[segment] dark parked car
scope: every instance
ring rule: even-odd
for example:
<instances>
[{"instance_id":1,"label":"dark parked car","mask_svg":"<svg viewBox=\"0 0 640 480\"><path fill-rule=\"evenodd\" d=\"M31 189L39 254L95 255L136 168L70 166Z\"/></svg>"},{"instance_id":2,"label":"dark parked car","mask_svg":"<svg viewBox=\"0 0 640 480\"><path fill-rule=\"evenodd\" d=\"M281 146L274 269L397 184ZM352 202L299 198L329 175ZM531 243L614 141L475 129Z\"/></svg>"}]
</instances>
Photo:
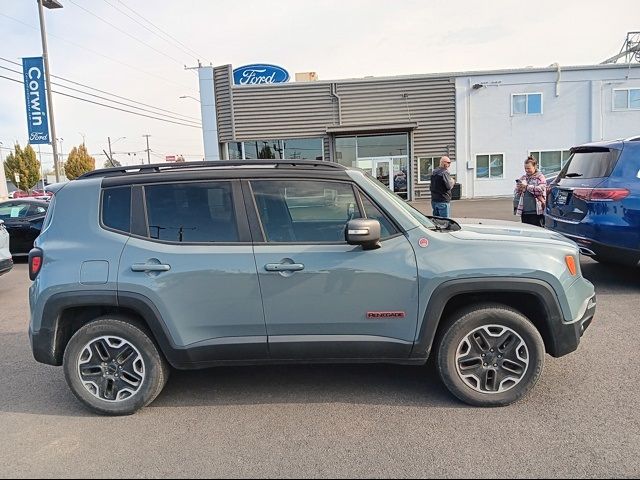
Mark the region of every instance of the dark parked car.
<instances>
[{"instance_id":1,"label":"dark parked car","mask_svg":"<svg viewBox=\"0 0 640 480\"><path fill-rule=\"evenodd\" d=\"M550 185L546 214L546 227L575 240L581 247L581 252L601 262L634 266L640 263L640 136L629 139L588 144L573 148L571 155L562 171Z\"/></svg>"},{"instance_id":2,"label":"dark parked car","mask_svg":"<svg viewBox=\"0 0 640 480\"><path fill-rule=\"evenodd\" d=\"M0 219L3 220L10 237L10 250L13 256L27 256L32 248L34 240L39 236L49 204L49 202L27 198L19 198L0 203Z\"/></svg>"}]
</instances>

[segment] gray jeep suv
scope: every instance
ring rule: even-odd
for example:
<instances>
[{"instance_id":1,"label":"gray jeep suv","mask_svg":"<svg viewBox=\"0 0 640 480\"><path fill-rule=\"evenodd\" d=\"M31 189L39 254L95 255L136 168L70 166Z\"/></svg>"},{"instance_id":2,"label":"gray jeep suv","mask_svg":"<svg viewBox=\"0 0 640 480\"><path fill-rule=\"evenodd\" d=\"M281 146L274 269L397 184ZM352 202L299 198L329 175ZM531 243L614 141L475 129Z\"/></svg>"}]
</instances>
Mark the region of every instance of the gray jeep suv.
<instances>
[{"instance_id":1,"label":"gray jeep suv","mask_svg":"<svg viewBox=\"0 0 640 480\"><path fill-rule=\"evenodd\" d=\"M30 338L35 359L42 363L63 366L68 385L79 400L95 412L114 415L131 413L153 401L166 383L170 368L189 369L215 366L299 362L424 364L432 355L443 382L461 401L480 406L503 406L518 400L534 386L542 371L545 353L558 357L574 351L595 312L594 286L581 276L577 244L555 233L515 223L478 222L466 224L422 215L362 171L326 162L270 161L206 162L114 168L91 172L56 191L41 233L30 255Z\"/></svg>"}]
</instances>

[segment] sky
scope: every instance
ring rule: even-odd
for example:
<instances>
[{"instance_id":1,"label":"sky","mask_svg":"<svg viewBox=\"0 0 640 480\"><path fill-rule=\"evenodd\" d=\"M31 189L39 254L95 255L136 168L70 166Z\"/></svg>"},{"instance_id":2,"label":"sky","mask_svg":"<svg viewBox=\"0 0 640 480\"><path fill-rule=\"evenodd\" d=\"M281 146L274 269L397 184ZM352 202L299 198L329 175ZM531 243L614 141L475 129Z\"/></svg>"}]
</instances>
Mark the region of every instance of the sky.
<instances>
[{"instance_id":1,"label":"sky","mask_svg":"<svg viewBox=\"0 0 640 480\"><path fill-rule=\"evenodd\" d=\"M296 72L316 71L320 80L545 66L557 62L562 65L594 65L618 53L629 31L640 31L640 11L635 0L578 0L524 2L499 0L489 2L424 0L179 0L59 0L65 8L45 11L51 74L168 111L167 115L200 119L198 96L197 72L184 68L196 66L198 59L204 64L240 66L251 63L270 63L284 67L293 77ZM75 146L84 141L100 167L107 158L99 153L108 149L107 140L110 136L115 158L124 164L146 163L146 135L150 135L151 161L164 161L165 155L182 155L188 160L203 159L202 130L125 113L54 94L55 123L63 157ZM36 0L0 0L0 68L0 75L21 79L21 75L5 69L21 70L20 66L4 61L21 62L21 58L42 55ZM23 85L0 77L0 158L5 158L12 143L26 144L27 128ZM44 169L52 167L51 146L41 146ZM77 89L85 88L59 80L51 80ZM55 86L51 89L74 94L78 93Z\"/></svg>"}]
</instances>

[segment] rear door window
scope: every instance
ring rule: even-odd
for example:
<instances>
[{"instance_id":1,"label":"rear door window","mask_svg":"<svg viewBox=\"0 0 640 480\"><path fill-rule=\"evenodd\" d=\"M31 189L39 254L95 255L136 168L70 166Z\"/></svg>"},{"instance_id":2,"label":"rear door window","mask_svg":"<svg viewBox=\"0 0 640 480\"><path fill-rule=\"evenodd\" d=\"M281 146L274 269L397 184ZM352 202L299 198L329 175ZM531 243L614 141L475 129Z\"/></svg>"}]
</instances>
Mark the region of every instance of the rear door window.
<instances>
[{"instance_id":1,"label":"rear door window","mask_svg":"<svg viewBox=\"0 0 640 480\"><path fill-rule=\"evenodd\" d=\"M620 150L608 149L582 149L574 151L563 170L558 177L559 179L566 178L582 179L601 178L610 176L616 164L620 154Z\"/></svg>"},{"instance_id":2,"label":"rear door window","mask_svg":"<svg viewBox=\"0 0 640 480\"><path fill-rule=\"evenodd\" d=\"M234 207L231 182L222 181L216 182L148 185L144 187L145 192L149 232L150 238L158 240L181 243L239 242L239 237Z\"/></svg>"}]
</instances>

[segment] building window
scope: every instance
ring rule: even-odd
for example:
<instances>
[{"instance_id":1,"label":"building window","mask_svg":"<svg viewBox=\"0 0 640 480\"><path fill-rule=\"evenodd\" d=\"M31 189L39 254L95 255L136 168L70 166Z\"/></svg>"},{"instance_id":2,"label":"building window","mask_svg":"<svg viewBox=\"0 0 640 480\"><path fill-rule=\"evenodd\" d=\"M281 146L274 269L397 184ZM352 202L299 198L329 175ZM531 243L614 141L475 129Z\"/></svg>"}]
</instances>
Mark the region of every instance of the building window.
<instances>
[{"instance_id":1,"label":"building window","mask_svg":"<svg viewBox=\"0 0 640 480\"><path fill-rule=\"evenodd\" d=\"M476 179L493 179L504 178L504 154L482 154L480 155L476 155Z\"/></svg>"},{"instance_id":2,"label":"building window","mask_svg":"<svg viewBox=\"0 0 640 480\"><path fill-rule=\"evenodd\" d=\"M242 142L231 142L229 143L228 144L228 154L229 160L237 160L242 159Z\"/></svg>"},{"instance_id":3,"label":"building window","mask_svg":"<svg viewBox=\"0 0 640 480\"><path fill-rule=\"evenodd\" d=\"M551 151L531 151L529 154L538 160L539 170L545 175L558 173L565 165L571 154L570 150L555 150Z\"/></svg>"},{"instance_id":4,"label":"building window","mask_svg":"<svg viewBox=\"0 0 640 480\"><path fill-rule=\"evenodd\" d=\"M634 89L614 89L613 94L613 110L635 110L640 109L640 88L636 88Z\"/></svg>"},{"instance_id":5,"label":"building window","mask_svg":"<svg viewBox=\"0 0 640 480\"><path fill-rule=\"evenodd\" d=\"M282 148L279 140L260 140L256 141L244 142L245 159L282 159Z\"/></svg>"},{"instance_id":6,"label":"building window","mask_svg":"<svg viewBox=\"0 0 640 480\"><path fill-rule=\"evenodd\" d=\"M403 133L401 134L366 136L357 136L357 154L358 158L388 157L399 156L404 156L408 155L408 145L407 134Z\"/></svg>"},{"instance_id":7,"label":"building window","mask_svg":"<svg viewBox=\"0 0 640 480\"><path fill-rule=\"evenodd\" d=\"M542 93L530 93L528 94L512 94L512 116L519 115L527 115L542 114Z\"/></svg>"},{"instance_id":8,"label":"building window","mask_svg":"<svg viewBox=\"0 0 640 480\"><path fill-rule=\"evenodd\" d=\"M240 142L228 142L229 160L244 159L248 160L259 159L287 159L310 160L318 160L322 161L324 159L323 138L305 138L301 139L263 140Z\"/></svg>"},{"instance_id":9,"label":"building window","mask_svg":"<svg viewBox=\"0 0 640 480\"><path fill-rule=\"evenodd\" d=\"M439 166L439 162L440 156L432 156L430 157L422 157L418 158L418 183L424 184L425 183L429 183L433 172Z\"/></svg>"},{"instance_id":10,"label":"building window","mask_svg":"<svg viewBox=\"0 0 640 480\"><path fill-rule=\"evenodd\" d=\"M281 141L284 153L284 158L287 159L315 160L323 160L323 138L308 138L306 139L289 139Z\"/></svg>"}]
</instances>

